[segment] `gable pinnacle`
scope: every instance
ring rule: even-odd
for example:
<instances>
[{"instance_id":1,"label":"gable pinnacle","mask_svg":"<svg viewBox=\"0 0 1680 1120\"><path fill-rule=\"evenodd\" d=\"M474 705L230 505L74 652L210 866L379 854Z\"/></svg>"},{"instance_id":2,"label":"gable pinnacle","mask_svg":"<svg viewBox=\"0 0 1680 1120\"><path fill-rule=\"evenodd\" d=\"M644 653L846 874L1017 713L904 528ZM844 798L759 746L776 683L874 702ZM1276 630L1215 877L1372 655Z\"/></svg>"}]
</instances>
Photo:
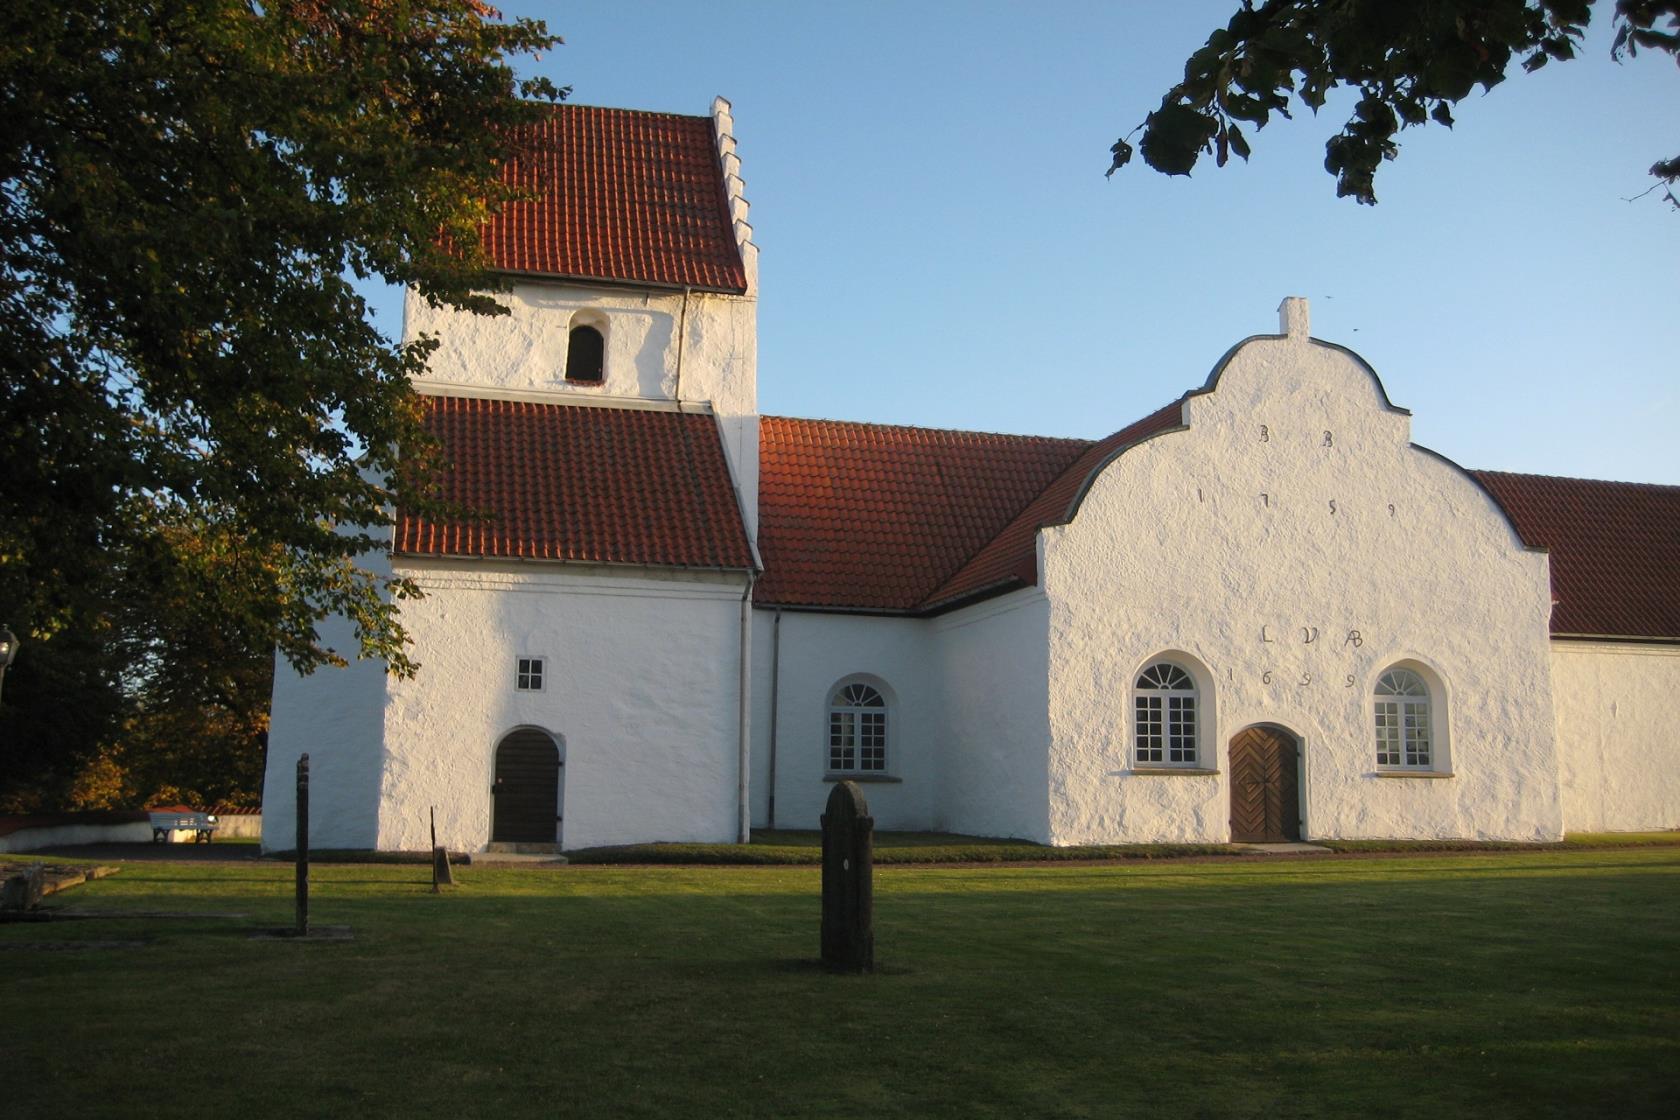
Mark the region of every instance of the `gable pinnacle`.
<instances>
[{"instance_id":1,"label":"gable pinnacle","mask_svg":"<svg viewBox=\"0 0 1680 1120\"><path fill-rule=\"evenodd\" d=\"M1285 298L1279 306L1280 324L1280 334L1293 339L1307 340L1310 336L1310 320L1308 299L1302 297L1291 296Z\"/></svg>"}]
</instances>

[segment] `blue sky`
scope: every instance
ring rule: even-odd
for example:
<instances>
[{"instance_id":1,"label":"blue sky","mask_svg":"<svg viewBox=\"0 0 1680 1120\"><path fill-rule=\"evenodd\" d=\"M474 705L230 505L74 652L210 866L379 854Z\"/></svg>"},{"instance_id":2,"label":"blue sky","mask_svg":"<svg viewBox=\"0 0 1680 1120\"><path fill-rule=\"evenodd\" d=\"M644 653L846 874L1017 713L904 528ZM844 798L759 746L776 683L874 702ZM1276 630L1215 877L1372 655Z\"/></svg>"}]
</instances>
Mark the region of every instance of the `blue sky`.
<instances>
[{"instance_id":1,"label":"blue sky","mask_svg":"<svg viewBox=\"0 0 1680 1120\"><path fill-rule=\"evenodd\" d=\"M1413 439L1471 467L1680 484L1680 307L1675 282L1680 216L1647 189L1649 164L1680 149L1673 123L1680 71L1666 55L1611 62L1608 2L1579 60L1511 80L1456 109L1457 126L1403 132L1401 158L1378 173L1376 208L1337 198L1321 150L1346 113L1276 122L1253 139L1253 161L1167 179L1140 163L1107 180L1108 147L1157 104L1188 56L1236 8L1236 0L1137 0L1127 3L787 3L714 0L708 3L506 4L509 13L540 16L568 42L534 67L572 89L575 103L705 114L715 93L731 99L761 265L759 395L764 413L1081 437L1105 435L1200 383L1222 352L1245 335L1276 331L1276 305L1287 294L1311 299L1314 335L1352 347L1375 367L1395 403L1413 410ZM380 300L381 325L397 330L396 302Z\"/></svg>"}]
</instances>

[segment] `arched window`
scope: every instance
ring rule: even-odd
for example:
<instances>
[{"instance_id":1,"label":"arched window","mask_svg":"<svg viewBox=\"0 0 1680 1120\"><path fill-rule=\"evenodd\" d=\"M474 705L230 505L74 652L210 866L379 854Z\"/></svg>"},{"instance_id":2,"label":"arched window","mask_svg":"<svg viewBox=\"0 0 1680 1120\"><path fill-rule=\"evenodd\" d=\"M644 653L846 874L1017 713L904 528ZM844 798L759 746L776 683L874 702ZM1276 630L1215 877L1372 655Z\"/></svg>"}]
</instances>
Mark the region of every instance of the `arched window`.
<instances>
[{"instance_id":1,"label":"arched window","mask_svg":"<svg viewBox=\"0 0 1680 1120\"><path fill-rule=\"evenodd\" d=\"M843 684L831 695L828 714L828 747L827 768L830 773L885 774L887 767L888 706L881 692L867 683L855 681Z\"/></svg>"},{"instance_id":2,"label":"arched window","mask_svg":"<svg viewBox=\"0 0 1680 1120\"><path fill-rule=\"evenodd\" d=\"M1198 761L1197 740L1197 713L1198 695L1195 683L1185 670L1170 662L1158 661L1147 666L1136 679L1134 694L1134 759L1136 765L1196 766Z\"/></svg>"},{"instance_id":3,"label":"arched window","mask_svg":"<svg viewBox=\"0 0 1680 1120\"><path fill-rule=\"evenodd\" d=\"M565 377L568 382L600 383L603 377L604 363L604 338L601 330L589 325L572 326L569 335Z\"/></svg>"},{"instance_id":4,"label":"arched window","mask_svg":"<svg viewBox=\"0 0 1680 1120\"><path fill-rule=\"evenodd\" d=\"M1404 667L1393 667L1382 674L1374 690L1374 707L1377 765L1381 769L1432 769L1434 758L1430 691L1427 684L1418 673Z\"/></svg>"}]
</instances>

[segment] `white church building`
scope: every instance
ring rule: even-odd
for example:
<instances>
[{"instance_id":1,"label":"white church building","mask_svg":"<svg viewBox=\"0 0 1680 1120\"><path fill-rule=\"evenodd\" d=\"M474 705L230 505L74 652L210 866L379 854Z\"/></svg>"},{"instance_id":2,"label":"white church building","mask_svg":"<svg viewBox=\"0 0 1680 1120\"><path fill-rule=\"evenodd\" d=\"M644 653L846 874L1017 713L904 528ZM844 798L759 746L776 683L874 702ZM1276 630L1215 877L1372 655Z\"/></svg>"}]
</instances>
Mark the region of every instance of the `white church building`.
<instances>
[{"instance_id":1,"label":"white church building","mask_svg":"<svg viewBox=\"0 0 1680 1120\"><path fill-rule=\"evenodd\" d=\"M648 841L739 841L754 827L813 828L834 781L862 782L878 827L1018 837L1049 844L1411 837L1552 840L1568 831L1680 828L1680 488L1469 471L1410 441L1410 418L1358 354L1310 336L1306 301L1284 299L1278 331L1239 341L1181 398L1098 442L764 416L756 408L756 259L728 103L703 118L563 105L552 112L545 165L508 171L546 189L485 228L489 257L512 281L508 315L488 319L407 301L404 334L440 340L421 392L450 462L445 493L488 517L449 523L400 513L386 562L426 592L402 610L421 672L398 681L378 663L275 680L263 843L292 847L295 761L310 753L314 847L424 849L435 809L439 843L474 852L494 843L586 847ZM352 650L347 626L328 624L327 643Z\"/></svg>"}]
</instances>

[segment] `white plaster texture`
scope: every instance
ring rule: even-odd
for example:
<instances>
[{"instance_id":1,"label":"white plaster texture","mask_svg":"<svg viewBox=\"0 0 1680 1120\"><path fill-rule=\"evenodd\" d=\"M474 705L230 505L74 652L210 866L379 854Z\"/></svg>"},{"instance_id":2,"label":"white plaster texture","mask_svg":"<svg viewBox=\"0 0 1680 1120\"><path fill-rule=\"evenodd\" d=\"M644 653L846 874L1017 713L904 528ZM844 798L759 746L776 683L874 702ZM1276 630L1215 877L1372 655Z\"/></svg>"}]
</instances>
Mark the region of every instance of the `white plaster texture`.
<instances>
[{"instance_id":1,"label":"white plaster texture","mask_svg":"<svg viewBox=\"0 0 1680 1120\"><path fill-rule=\"evenodd\" d=\"M533 727L551 734L563 752L563 824L556 837L565 849L646 841L732 841L737 835L739 616L744 577L566 565L420 562L408 557L397 568L417 581L427 597L404 605L403 617L422 668L412 681L392 681L383 732L377 843L379 849L427 849L430 811L435 805L439 842L464 851L482 850L490 838L495 747L509 731ZM515 661L521 656L545 659L543 690L515 690Z\"/></svg>"},{"instance_id":2,"label":"white plaster texture","mask_svg":"<svg viewBox=\"0 0 1680 1120\"><path fill-rule=\"evenodd\" d=\"M1045 759L1047 741L1045 633L1048 615L1043 597L1030 589L929 620L784 611L778 644L772 608L755 611L754 660L753 822L757 828L769 824L772 711L775 715L775 826L782 828L816 828L835 775L827 770L828 701L839 683L860 678L880 688L890 701L888 779L860 781L878 829L944 830L1044 840L1047 835ZM771 672L779 643L779 672Z\"/></svg>"},{"instance_id":3,"label":"white plaster texture","mask_svg":"<svg viewBox=\"0 0 1680 1120\"><path fill-rule=\"evenodd\" d=\"M1049 602L1037 589L1027 589L942 616L933 621L939 641L940 690L945 709L946 771L942 784L944 820L952 831L976 835L1014 837L1045 843L1051 842L1048 772L1050 725L1047 696L1049 668Z\"/></svg>"},{"instance_id":4,"label":"white plaster texture","mask_svg":"<svg viewBox=\"0 0 1680 1120\"><path fill-rule=\"evenodd\" d=\"M301 754L310 755L310 847L324 849L367 849L375 847L387 677L383 662L354 659L357 644L351 623L335 615L317 626L321 642L350 660L345 669L324 668L302 677L279 657L276 662L263 797L262 844L265 851L290 850L296 847L296 767ZM388 572L388 562L382 557L362 557L362 566Z\"/></svg>"},{"instance_id":5,"label":"white plaster texture","mask_svg":"<svg viewBox=\"0 0 1680 1120\"><path fill-rule=\"evenodd\" d=\"M1320 837L1441 837L1555 839L1562 829L1551 700L1546 557L1524 548L1495 504L1463 470L1408 442L1409 416L1388 404L1373 373L1349 352L1307 338L1304 310L1285 305L1289 335L1252 338L1233 351L1206 391L1185 398L1185 429L1161 434L1124 452L1098 473L1071 523L1041 533L1041 586L1049 601L1049 831L1051 842L1222 841L1230 837L1227 744L1239 730L1254 724L1279 725L1301 740L1304 835ZM1140 669L1162 655L1191 671L1201 692L1201 765L1217 774L1156 776L1138 773L1130 755L1133 683ZM1436 767L1450 778L1383 777L1376 770L1372 691L1382 671L1401 661L1419 663L1435 683Z\"/></svg>"},{"instance_id":6,"label":"white plaster texture","mask_svg":"<svg viewBox=\"0 0 1680 1120\"><path fill-rule=\"evenodd\" d=\"M828 704L835 687L845 680L861 679L880 689L888 702L887 770L883 776L864 775L859 782L878 829L942 828L939 787L946 769L941 760L942 727L933 635L925 620L783 611L780 640L780 668L772 697L770 663L775 655L774 610L755 612L754 657L753 823L759 828L768 825L771 705L776 709L776 828L816 829L835 776L828 771Z\"/></svg>"},{"instance_id":7,"label":"white plaster texture","mask_svg":"<svg viewBox=\"0 0 1680 1120\"><path fill-rule=\"evenodd\" d=\"M1630 831L1680 828L1680 663L1680 646L1571 640L1552 642L1552 679L1561 769L1564 822L1569 831Z\"/></svg>"}]
</instances>

